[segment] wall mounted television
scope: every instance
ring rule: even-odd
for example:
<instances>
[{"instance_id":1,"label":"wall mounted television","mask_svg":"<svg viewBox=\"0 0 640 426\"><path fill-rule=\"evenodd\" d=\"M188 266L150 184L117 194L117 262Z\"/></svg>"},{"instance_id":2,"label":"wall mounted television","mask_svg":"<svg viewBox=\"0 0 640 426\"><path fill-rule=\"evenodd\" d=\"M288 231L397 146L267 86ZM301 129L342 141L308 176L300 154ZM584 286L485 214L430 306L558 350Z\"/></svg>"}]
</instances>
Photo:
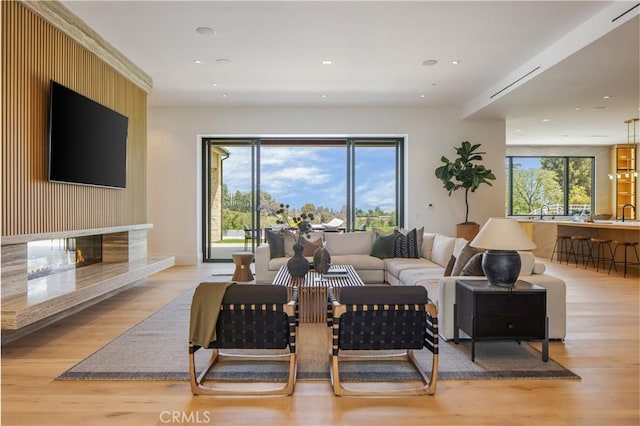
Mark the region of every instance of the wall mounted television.
<instances>
[{"instance_id":1,"label":"wall mounted television","mask_svg":"<svg viewBox=\"0 0 640 426\"><path fill-rule=\"evenodd\" d=\"M48 181L116 188L126 188L128 117L121 114L82 95L52 80L50 80L48 145Z\"/></svg>"}]
</instances>

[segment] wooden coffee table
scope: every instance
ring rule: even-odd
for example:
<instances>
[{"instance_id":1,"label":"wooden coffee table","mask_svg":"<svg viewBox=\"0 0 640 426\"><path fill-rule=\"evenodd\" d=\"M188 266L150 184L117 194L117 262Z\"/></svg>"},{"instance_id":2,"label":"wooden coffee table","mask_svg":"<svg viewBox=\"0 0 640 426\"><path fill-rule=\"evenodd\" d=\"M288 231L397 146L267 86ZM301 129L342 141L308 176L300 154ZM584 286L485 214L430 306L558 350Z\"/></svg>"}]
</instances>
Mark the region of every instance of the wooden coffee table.
<instances>
[{"instance_id":1,"label":"wooden coffee table","mask_svg":"<svg viewBox=\"0 0 640 426\"><path fill-rule=\"evenodd\" d=\"M311 269L304 278L292 278L287 269L286 264L280 268L273 282L274 285L283 285L289 287L289 297L294 286L298 288L299 311L299 321L306 323L326 323L327 319L328 288L333 286L335 295L339 297L339 288L353 286L364 286L363 282L351 265L333 265L331 269L340 268L344 268L348 271L346 276L332 277L325 277Z\"/></svg>"}]
</instances>

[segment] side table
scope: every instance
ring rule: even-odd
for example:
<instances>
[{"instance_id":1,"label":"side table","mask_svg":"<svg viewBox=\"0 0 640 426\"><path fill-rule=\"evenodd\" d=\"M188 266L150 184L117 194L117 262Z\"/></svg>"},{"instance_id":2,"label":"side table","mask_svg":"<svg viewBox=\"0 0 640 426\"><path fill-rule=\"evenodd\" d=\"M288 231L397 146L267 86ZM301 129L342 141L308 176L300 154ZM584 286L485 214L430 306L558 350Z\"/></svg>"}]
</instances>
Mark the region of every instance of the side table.
<instances>
[{"instance_id":1,"label":"side table","mask_svg":"<svg viewBox=\"0 0 640 426\"><path fill-rule=\"evenodd\" d=\"M546 314L546 289L542 287L519 280L513 288L488 285L488 280L457 280L454 310L454 342L458 345L460 328L471 337L471 360L475 362L475 341L482 340L513 339L518 340L542 340L542 358L543 362L548 362L548 318Z\"/></svg>"},{"instance_id":2,"label":"side table","mask_svg":"<svg viewBox=\"0 0 640 426\"><path fill-rule=\"evenodd\" d=\"M232 254L232 258L235 265L235 269L234 273L232 277L232 281L248 282L253 280L253 275L250 268L250 265L253 260L254 256L252 252L237 252Z\"/></svg>"}]
</instances>

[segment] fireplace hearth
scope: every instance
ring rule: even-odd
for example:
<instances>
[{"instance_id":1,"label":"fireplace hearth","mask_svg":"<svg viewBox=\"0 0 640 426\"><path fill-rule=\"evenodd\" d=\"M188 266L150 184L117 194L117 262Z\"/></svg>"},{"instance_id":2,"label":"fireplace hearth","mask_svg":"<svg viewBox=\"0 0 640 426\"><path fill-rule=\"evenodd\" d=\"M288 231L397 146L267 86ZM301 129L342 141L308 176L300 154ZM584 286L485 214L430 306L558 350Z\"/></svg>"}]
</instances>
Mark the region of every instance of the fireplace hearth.
<instances>
[{"instance_id":1,"label":"fireplace hearth","mask_svg":"<svg viewBox=\"0 0 640 426\"><path fill-rule=\"evenodd\" d=\"M28 257L27 268L27 279L29 280L64 272L74 269L93 264L102 262L102 235L93 235L70 238L53 239L29 242L27 246L27 253Z\"/></svg>"}]
</instances>

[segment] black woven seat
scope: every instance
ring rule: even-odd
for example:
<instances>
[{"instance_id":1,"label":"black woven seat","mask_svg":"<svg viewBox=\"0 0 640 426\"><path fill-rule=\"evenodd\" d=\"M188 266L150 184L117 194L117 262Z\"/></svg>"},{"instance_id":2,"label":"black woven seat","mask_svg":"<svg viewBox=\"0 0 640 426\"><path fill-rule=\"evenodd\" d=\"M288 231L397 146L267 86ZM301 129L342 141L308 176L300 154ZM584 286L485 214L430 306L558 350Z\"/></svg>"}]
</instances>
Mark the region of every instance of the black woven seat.
<instances>
[{"instance_id":1,"label":"black woven seat","mask_svg":"<svg viewBox=\"0 0 640 426\"><path fill-rule=\"evenodd\" d=\"M411 287L381 286L365 286L340 288L339 300L335 297L333 288L329 288L329 296L332 309L329 324L332 328L331 380L335 395L407 395L434 394L436 390L438 363L438 326L436 306L428 300L426 289L420 286ZM400 354L387 355L388 359L398 359L411 362L421 376L423 383L421 387L398 388L383 390L356 389L344 386L340 379L340 359L365 360L372 361L371 353L362 352L341 354L342 350L358 351L401 350ZM414 350L421 350L425 346L432 354L432 362L431 375L427 375L415 358Z\"/></svg>"},{"instance_id":2,"label":"black woven seat","mask_svg":"<svg viewBox=\"0 0 640 426\"><path fill-rule=\"evenodd\" d=\"M296 376L296 311L297 289L294 288L293 297L289 301L287 288L279 286L248 284L231 284L226 290L220 306L215 329L215 339L204 348L213 350L207 367L198 375L196 371L194 355L202 346L189 341L189 364L191 388L193 394L224 395L236 394L265 395L283 394L288 395L293 393ZM286 349L290 351L284 354L244 355L253 359L284 359L289 361L289 371L286 383L275 388L266 389L262 387L253 389L250 384L243 389L231 389L211 386L216 383L215 376L207 379L207 385L203 384L205 377L217 362L226 355L219 349ZM235 353L231 356L235 358L244 356ZM203 283L199 286L217 284Z\"/></svg>"}]
</instances>

